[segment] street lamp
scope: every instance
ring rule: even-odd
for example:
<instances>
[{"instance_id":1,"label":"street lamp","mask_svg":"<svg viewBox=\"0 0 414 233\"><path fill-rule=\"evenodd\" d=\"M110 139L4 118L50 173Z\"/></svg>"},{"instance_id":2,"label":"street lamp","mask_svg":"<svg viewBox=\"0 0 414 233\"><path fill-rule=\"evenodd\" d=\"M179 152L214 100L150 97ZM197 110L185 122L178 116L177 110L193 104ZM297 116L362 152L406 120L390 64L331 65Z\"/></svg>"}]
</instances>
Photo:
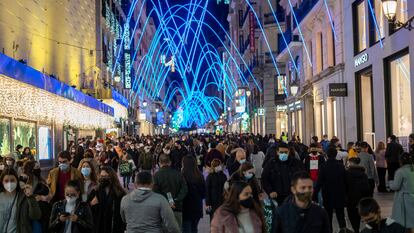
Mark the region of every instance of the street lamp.
<instances>
[{"instance_id":1,"label":"street lamp","mask_svg":"<svg viewBox=\"0 0 414 233\"><path fill-rule=\"evenodd\" d=\"M231 107L227 107L227 111L231 111Z\"/></svg>"},{"instance_id":2,"label":"street lamp","mask_svg":"<svg viewBox=\"0 0 414 233\"><path fill-rule=\"evenodd\" d=\"M117 76L114 76L114 81L118 83L121 81L121 77L119 75L115 75Z\"/></svg>"},{"instance_id":3,"label":"street lamp","mask_svg":"<svg viewBox=\"0 0 414 233\"><path fill-rule=\"evenodd\" d=\"M248 89L246 92L247 97L250 97L251 93L250 89L249 91Z\"/></svg>"},{"instance_id":4,"label":"street lamp","mask_svg":"<svg viewBox=\"0 0 414 233\"><path fill-rule=\"evenodd\" d=\"M155 110L158 114L159 110L157 107Z\"/></svg>"},{"instance_id":5,"label":"street lamp","mask_svg":"<svg viewBox=\"0 0 414 233\"><path fill-rule=\"evenodd\" d=\"M402 27L407 29L410 30L414 29L414 27L412 24L414 20L414 16L410 18L407 22L398 22L400 21L396 20L397 6L397 0L382 0L382 3L384 14L389 22L389 23L393 24L397 27Z\"/></svg>"},{"instance_id":6,"label":"street lamp","mask_svg":"<svg viewBox=\"0 0 414 233\"><path fill-rule=\"evenodd\" d=\"M296 95L298 92L299 87L298 86L298 85L294 83L290 85L290 91L291 95L296 96Z\"/></svg>"},{"instance_id":7,"label":"street lamp","mask_svg":"<svg viewBox=\"0 0 414 233\"><path fill-rule=\"evenodd\" d=\"M145 101L141 104L143 104L143 107L147 107L148 103Z\"/></svg>"}]
</instances>

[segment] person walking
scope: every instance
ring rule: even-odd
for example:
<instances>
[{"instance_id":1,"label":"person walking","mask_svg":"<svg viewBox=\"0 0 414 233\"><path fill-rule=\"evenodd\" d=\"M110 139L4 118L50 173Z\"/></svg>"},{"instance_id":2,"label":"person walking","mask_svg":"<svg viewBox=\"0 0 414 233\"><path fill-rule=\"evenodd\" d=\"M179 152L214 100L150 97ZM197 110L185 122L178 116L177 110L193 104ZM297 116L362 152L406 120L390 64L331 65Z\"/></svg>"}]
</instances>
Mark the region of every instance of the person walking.
<instances>
[{"instance_id":1,"label":"person walking","mask_svg":"<svg viewBox=\"0 0 414 233\"><path fill-rule=\"evenodd\" d=\"M231 155L228 160L227 163L227 168L229 176L230 176L239 169L240 166L247 161L246 153L244 149L239 147L237 148L236 148L231 151Z\"/></svg>"},{"instance_id":2,"label":"person walking","mask_svg":"<svg viewBox=\"0 0 414 233\"><path fill-rule=\"evenodd\" d=\"M206 182L206 200L205 198L206 211L210 216L210 221L211 221L215 212L224 201L224 185L227 181L227 177L223 171L223 166L220 159L214 159L211 163L212 172L207 175Z\"/></svg>"},{"instance_id":3,"label":"person walking","mask_svg":"<svg viewBox=\"0 0 414 233\"><path fill-rule=\"evenodd\" d=\"M170 154L171 158L170 159L172 163L172 168L179 172L180 171L181 171L182 162L182 158L186 155L187 155L187 150L182 146L182 142L180 141L176 141L174 144L174 148L172 149Z\"/></svg>"},{"instance_id":4,"label":"person walking","mask_svg":"<svg viewBox=\"0 0 414 233\"><path fill-rule=\"evenodd\" d=\"M263 170L263 163L265 158L265 154L261 151L259 150L259 146L255 144L253 147L253 151L251 155L251 159L250 160L253 165L255 173L255 177L259 180L261 179L261 177Z\"/></svg>"},{"instance_id":5,"label":"person walking","mask_svg":"<svg viewBox=\"0 0 414 233\"><path fill-rule=\"evenodd\" d=\"M362 142L361 145L361 150L358 155L358 156L361 160L360 165L365 168L366 174L367 174L371 190L371 196L373 196L374 190L376 185L379 183L377 170L376 170L373 156L372 155L368 153L369 149L369 146L367 142Z\"/></svg>"},{"instance_id":6,"label":"person walking","mask_svg":"<svg viewBox=\"0 0 414 233\"><path fill-rule=\"evenodd\" d=\"M262 186L265 191L271 198L276 200L280 206L286 198L291 194L291 181L293 174L304 169L301 162L295 158L288 156L289 150L287 143L280 143L278 149L276 156L269 161L264 168L261 181L262 182Z\"/></svg>"},{"instance_id":7,"label":"person walking","mask_svg":"<svg viewBox=\"0 0 414 233\"><path fill-rule=\"evenodd\" d=\"M97 185L97 177L96 172L93 167L91 163L88 161L84 161L80 164L79 168L80 167L79 171L81 172L82 176L83 184L83 188L81 197L83 202L87 202L88 201L88 197Z\"/></svg>"},{"instance_id":8,"label":"person walking","mask_svg":"<svg viewBox=\"0 0 414 233\"><path fill-rule=\"evenodd\" d=\"M327 152L328 159L325 164L322 165L318 175L318 179L315 186L314 195L314 199L316 202L318 191L322 189L323 205L326 210L328 214L330 227L330 231L331 233L333 228L332 225L333 212L335 209L336 216L340 230L346 230L346 224L344 210L346 198L345 168L342 162L336 160L337 150L335 146L331 146L327 148Z\"/></svg>"},{"instance_id":9,"label":"person walking","mask_svg":"<svg viewBox=\"0 0 414 233\"><path fill-rule=\"evenodd\" d=\"M312 204L313 188L313 182L309 174L305 171L301 171L294 174L292 178L292 195L278 208L274 212L271 233L294 233L298 232L311 233L331 233L329 219L325 210L321 207L313 203Z\"/></svg>"},{"instance_id":10,"label":"person walking","mask_svg":"<svg viewBox=\"0 0 414 233\"><path fill-rule=\"evenodd\" d=\"M261 202L259 196L263 193L262 189L260 186L258 181L255 176L255 169L251 163L249 162L245 162L247 163L242 164L239 169L235 172L234 171L233 175L230 177L229 182L230 187L234 182L239 181L243 181L248 183L252 189L253 198L259 205Z\"/></svg>"},{"instance_id":11,"label":"person walking","mask_svg":"<svg viewBox=\"0 0 414 233\"><path fill-rule=\"evenodd\" d=\"M385 143L381 141L380 141L377 146L375 150L375 159L376 163L375 163L377 171L378 176L379 184L377 188L378 192L385 192L387 191L386 186L386 182L385 178L386 178L387 167L387 163L385 157L386 148L385 147Z\"/></svg>"},{"instance_id":12,"label":"person walking","mask_svg":"<svg viewBox=\"0 0 414 233\"><path fill-rule=\"evenodd\" d=\"M80 172L76 169L70 166L70 162L71 158L69 151L63 151L58 154L58 160L59 166L51 170L48 175L47 181L50 191L49 196L50 194L51 203L57 202L65 199L65 187L67 183L71 180L82 180L82 176Z\"/></svg>"},{"instance_id":13,"label":"person walking","mask_svg":"<svg viewBox=\"0 0 414 233\"><path fill-rule=\"evenodd\" d=\"M153 185L151 173L145 172L141 172L137 174L135 182L136 189L122 198L120 212L122 219L126 224L126 233L161 233L165 232L172 233L181 233L180 229L177 223L170 205L166 199L161 195L152 191L152 185Z\"/></svg>"},{"instance_id":14,"label":"person walking","mask_svg":"<svg viewBox=\"0 0 414 233\"><path fill-rule=\"evenodd\" d=\"M361 219L358 210L358 204L361 199L366 197L370 197L371 193L371 190L369 185L368 178L365 172L365 168L359 165L360 163L360 158L356 157L348 159L349 167L346 171L345 179L346 181L346 192L347 202L346 206L349 220L355 233L359 233L360 227L360 223Z\"/></svg>"},{"instance_id":15,"label":"person walking","mask_svg":"<svg viewBox=\"0 0 414 233\"><path fill-rule=\"evenodd\" d=\"M364 229L363 229L361 233L406 233L406 229L398 223L393 220L394 219L388 218L384 219L381 215L381 210L379 205L375 199L371 198L363 198L359 203L358 207L359 211L359 215L360 215L362 220L366 225Z\"/></svg>"},{"instance_id":16,"label":"person walking","mask_svg":"<svg viewBox=\"0 0 414 233\"><path fill-rule=\"evenodd\" d=\"M391 135L388 140L388 143L386 149L385 156L387 163L388 175L388 179L389 181L394 180L394 175L396 171L400 166L399 161L399 157L404 151L401 145L397 142L397 138L395 135Z\"/></svg>"},{"instance_id":17,"label":"person walking","mask_svg":"<svg viewBox=\"0 0 414 233\"><path fill-rule=\"evenodd\" d=\"M123 188L129 190L129 186L131 179L131 178L133 171L133 164L128 157L128 155L125 151L121 157L121 159L119 163L119 171L120 175L123 179Z\"/></svg>"},{"instance_id":18,"label":"person walking","mask_svg":"<svg viewBox=\"0 0 414 233\"><path fill-rule=\"evenodd\" d=\"M81 187L79 182L75 180L71 180L66 184L65 191L65 200L57 201L53 206L51 214L49 228L49 232L54 233L88 233L92 232L93 227L92 214L89 205L86 203L81 201Z\"/></svg>"},{"instance_id":19,"label":"person walking","mask_svg":"<svg viewBox=\"0 0 414 233\"><path fill-rule=\"evenodd\" d=\"M154 179L154 186L153 188L154 192L161 194L168 200L173 211L180 229L182 229L182 213L183 201L187 194L188 188L185 180L182 174L177 171L171 167L171 161L169 156L161 153L159 160L160 167L159 171L155 174Z\"/></svg>"},{"instance_id":20,"label":"person walking","mask_svg":"<svg viewBox=\"0 0 414 233\"><path fill-rule=\"evenodd\" d=\"M401 156L400 161L401 167L396 171L395 175L394 180L390 182L390 188L395 191L395 193L392 211L392 218L398 223L410 230L411 233L414 233L414 160L413 155L405 152Z\"/></svg>"},{"instance_id":21,"label":"person walking","mask_svg":"<svg viewBox=\"0 0 414 233\"><path fill-rule=\"evenodd\" d=\"M33 187L30 185L24 185L23 188L20 187L17 173L12 168L7 168L1 173L0 178L1 183L0 186L0 228L1 232L6 232L25 233L32 232L32 223L30 222L40 220L41 216L41 210L33 195Z\"/></svg>"},{"instance_id":22,"label":"person walking","mask_svg":"<svg viewBox=\"0 0 414 233\"><path fill-rule=\"evenodd\" d=\"M231 186L228 197L221 207L219 207L215 213L211 225L211 233L225 233L229 232L250 233L264 233L265 231L264 217L262 208L253 200L252 189L246 182L234 182Z\"/></svg>"},{"instance_id":23,"label":"person walking","mask_svg":"<svg viewBox=\"0 0 414 233\"><path fill-rule=\"evenodd\" d=\"M152 154L150 152L151 148L149 146L145 146L144 149L144 150L140 155L138 165L139 163L139 168L141 172L144 171L151 173L154 167L154 158Z\"/></svg>"},{"instance_id":24,"label":"person walking","mask_svg":"<svg viewBox=\"0 0 414 233\"><path fill-rule=\"evenodd\" d=\"M206 186L203 175L200 171L197 166L197 162L195 156L188 155L183 157L182 164L182 173L187 184L188 191L183 201L183 233L198 233L198 224L200 220L203 216L203 200L206 194Z\"/></svg>"},{"instance_id":25,"label":"person walking","mask_svg":"<svg viewBox=\"0 0 414 233\"><path fill-rule=\"evenodd\" d=\"M117 175L111 167L107 166L106 167L102 167L100 172L97 186L92 191L88 197L89 204L90 204L93 215L93 221L95 226L93 232L100 233L124 233L125 229L125 224L122 220L120 214L120 204L125 192L121 185Z\"/></svg>"}]
</instances>

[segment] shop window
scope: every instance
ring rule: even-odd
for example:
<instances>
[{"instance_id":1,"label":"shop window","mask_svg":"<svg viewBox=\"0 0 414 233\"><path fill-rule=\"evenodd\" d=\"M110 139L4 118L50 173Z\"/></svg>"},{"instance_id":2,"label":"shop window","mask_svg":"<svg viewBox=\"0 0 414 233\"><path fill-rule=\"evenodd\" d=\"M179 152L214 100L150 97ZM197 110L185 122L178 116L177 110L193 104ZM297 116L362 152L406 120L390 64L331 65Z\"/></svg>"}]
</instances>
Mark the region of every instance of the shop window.
<instances>
[{"instance_id":1,"label":"shop window","mask_svg":"<svg viewBox=\"0 0 414 233\"><path fill-rule=\"evenodd\" d=\"M42 126L38 128L39 144L39 150L38 157L39 155L39 160L43 160L52 159L52 137L51 128L47 126Z\"/></svg>"},{"instance_id":2,"label":"shop window","mask_svg":"<svg viewBox=\"0 0 414 233\"><path fill-rule=\"evenodd\" d=\"M366 16L365 1L358 1L353 4L353 10L354 40L354 50L355 54L357 54L366 49L367 45L366 43L367 39L366 30Z\"/></svg>"},{"instance_id":3,"label":"shop window","mask_svg":"<svg viewBox=\"0 0 414 233\"><path fill-rule=\"evenodd\" d=\"M396 16L396 20L400 22L406 22L408 19L408 6L407 4L408 0L398 0L397 3L397 9ZM394 31L398 29L400 28L395 28Z\"/></svg>"},{"instance_id":4,"label":"shop window","mask_svg":"<svg viewBox=\"0 0 414 233\"><path fill-rule=\"evenodd\" d=\"M370 145L374 145L375 143L373 140L373 135L375 135L374 112L373 93L372 72L370 69L366 71L363 71L356 76L356 80L357 88L356 86L357 94L357 108L358 140L367 141Z\"/></svg>"},{"instance_id":5,"label":"shop window","mask_svg":"<svg viewBox=\"0 0 414 233\"><path fill-rule=\"evenodd\" d=\"M370 45L374 44L384 37L384 27L386 20L382 7L382 2L380 1L373 0L369 0L372 7L375 15L375 22L374 19L374 15L370 14L369 20L370 40Z\"/></svg>"},{"instance_id":6,"label":"shop window","mask_svg":"<svg viewBox=\"0 0 414 233\"><path fill-rule=\"evenodd\" d=\"M319 32L316 37L316 74L319 74L323 69L323 39L322 34L323 33Z\"/></svg>"},{"instance_id":7,"label":"shop window","mask_svg":"<svg viewBox=\"0 0 414 233\"><path fill-rule=\"evenodd\" d=\"M17 120L13 122L13 135L14 145L16 146L20 144L24 147L28 147L32 149L32 150L36 150L36 124L32 122L23 121L19 121Z\"/></svg>"},{"instance_id":8,"label":"shop window","mask_svg":"<svg viewBox=\"0 0 414 233\"><path fill-rule=\"evenodd\" d=\"M10 141L10 120L5 118L0 118L0 155L5 155L9 153L10 153L11 142Z\"/></svg>"},{"instance_id":9,"label":"shop window","mask_svg":"<svg viewBox=\"0 0 414 233\"><path fill-rule=\"evenodd\" d=\"M412 112L411 97L410 74L410 63L409 54L406 54L389 61L387 65L388 71L388 80L389 84L388 96L389 110L388 114L390 118L390 122L387 122L390 124L391 130L389 133L393 134L399 137L409 135L412 131Z\"/></svg>"},{"instance_id":10,"label":"shop window","mask_svg":"<svg viewBox=\"0 0 414 233\"><path fill-rule=\"evenodd\" d=\"M330 67L335 66L336 61L335 60L335 38L333 29L331 28L332 29L327 32L328 54L328 66Z\"/></svg>"}]
</instances>

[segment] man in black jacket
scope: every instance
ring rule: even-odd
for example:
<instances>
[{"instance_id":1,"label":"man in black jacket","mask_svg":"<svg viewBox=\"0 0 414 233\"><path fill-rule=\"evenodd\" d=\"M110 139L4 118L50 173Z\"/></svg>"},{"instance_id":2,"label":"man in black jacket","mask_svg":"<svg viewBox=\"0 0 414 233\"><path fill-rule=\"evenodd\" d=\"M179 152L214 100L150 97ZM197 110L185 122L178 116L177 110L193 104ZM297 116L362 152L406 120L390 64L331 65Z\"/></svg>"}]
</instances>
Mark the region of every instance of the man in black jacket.
<instances>
[{"instance_id":1,"label":"man in black jacket","mask_svg":"<svg viewBox=\"0 0 414 233\"><path fill-rule=\"evenodd\" d=\"M399 160L400 155L404 152L402 147L397 141L397 139L395 135L391 135L389 138L389 142L387 145L385 156L387 162L388 170L388 180L394 180L394 175L397 169L400 167Z\"/></svg>"},{"instance_id":2,"label":"man in black jacket","mask_svg":"<svg viewBox=\"0 0 414 233\"><path fill-rule=\"evenodd\" d=\"M182 146L182 142L180 141L176 141L174 145L174 149L170 151L172 152L170 153L172 165L171 163L172 168L178 171L181 171L182 163L182 158L188 154L188 152L185 147Z\"/></svg>"},{"instance_id":3,"label":"man in black jacket","mask_svg":"<svg viewBox=\"0 0 414 233\"><path fill-rule=\"evenodd\" d=\"M291 182L293 174L299 171L304 170L302 164L299 160L292 156L288 156L289 150L288 145L284 142L280 143L278 148L278 152L265 166L262 175L262 184L263 188L266 192L272 199L276 199L276 200L280 206L286 198L291 194Z\"/></svg>"},{"instance_id":4,"label":"man in black jacket","mask_svg":"<svg viewBox=\"0 0 414 233\"><path fill-rule=\"evenodd\" d=\"M330 226L327 214L324 209L315 204L312 203L313 187L313 183L309 174L306 171L296 172L292 179L292 183L291 190L293 194L280 207L275 210L272 225L272 233L330 233Z\"/></svg>"},{"instance_id":5,"label":"man in black jacket","mask_svg":"<svg viewBox=\"0 0 414 233\"><path fill-rule=\"evenodd\" d=\"M183 201L187 194L188 188L184 178L182 174L172 168L171 167L171 161L168 155L161 154L159 160L160 168L158 172L154 176L153 191L157 193L161 194L166 197L170 204L179 225L181 230L182 224L182 209Z\"/></svg>"},{"instance_id":6,"label":"man in black jacket","mask_svg":"<svg viewBox=\"0 0 414 233\"><path fill-rule=\"evenodd\" d=\"M317 194L322 188L323 205L326 210L328 214L330 225L330 229L332 233L332 223L333 211L335 210L337 220L339 226L341 230L346 228L346 224L344 210L346 198L345 173L345 167L341 161L336 160L337 150L335 146L328 146L327 152L328 160L322 165L318 175L318 179L315 187L314 194L314 200L317 201Z\"/></svg>"}]
</instances>

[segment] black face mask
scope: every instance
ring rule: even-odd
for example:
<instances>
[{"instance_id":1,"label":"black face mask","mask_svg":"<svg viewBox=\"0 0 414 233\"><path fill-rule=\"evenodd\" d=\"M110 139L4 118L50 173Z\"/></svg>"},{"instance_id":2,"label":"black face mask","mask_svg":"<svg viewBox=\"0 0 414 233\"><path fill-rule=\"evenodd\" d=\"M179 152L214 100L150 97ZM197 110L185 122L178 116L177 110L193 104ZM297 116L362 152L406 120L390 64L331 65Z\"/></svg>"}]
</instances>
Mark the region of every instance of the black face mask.
<instances>
[{"instance_id":1,"label":"black face mask","mask_svg":"<svg viewBox=\"0 0 414 233\"><path fill-rule=\"evenodd\" d=\"M110 185L110 179L108 178L101 178L99 179L99 183L102 187L106 187Z\"/></svg>"},{"instance_id":2,"label":"black face mask","mask_svg":"<svg viewBox=\"0 0 414 233\"><path fill-rule=\"evenodd\" d=\"M252 197L250 197L244 200L240 200L240 205L246 208L251 209L252 209L254 205L253 201L254 201Z\"/></svg>"},{"instance_id":3,"label":"black face mask","mask_svg":"<svg viewBox=\"0 0 414 233\"><path fill-rule=\"evenodd\" d=\"M311 202L312 200L312 192L305 192L301 193L299 192L295 194L298 200L302 202Z\"/></svg>"}]
</instances>

